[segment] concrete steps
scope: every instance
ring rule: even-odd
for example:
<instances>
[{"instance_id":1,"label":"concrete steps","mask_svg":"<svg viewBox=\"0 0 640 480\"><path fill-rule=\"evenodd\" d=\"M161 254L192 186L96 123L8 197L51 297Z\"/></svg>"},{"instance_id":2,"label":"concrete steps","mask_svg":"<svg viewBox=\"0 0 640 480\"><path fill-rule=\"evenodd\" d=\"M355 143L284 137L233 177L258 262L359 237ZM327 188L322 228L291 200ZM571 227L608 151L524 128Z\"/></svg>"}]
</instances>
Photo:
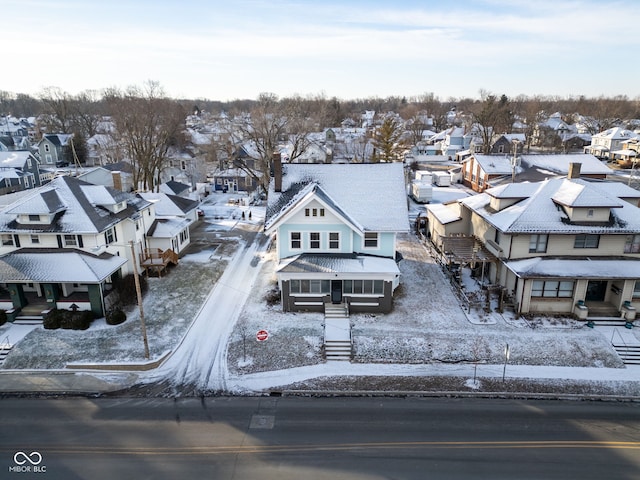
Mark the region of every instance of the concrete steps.
<instances>
[{"instance_id":1,"label":"concrete steps","mask_svg":"<svg viewBox=\"0 0 640 480\"><path fill-rule=\"evenodd\" d=\"M2 343L4 344L0 344L0 365L4 364L6 358L10 352L14 345L6 343Z\"/></svg>"},{"instance_id":2,"label":"concrete steps","mask_svg":"<svg viewBox=\"0 0 640 480\"><path fill-rule=\"evenodd\" d=\"M613 344L613 348L615 349L617 353L626 365L640 365L640 345Z\"/></svg>"},{"instance_id":3,"label":"concrete steps","mask_svg":"<svg viewBox=\"0 0 640 480\"><path fill-rule=\"evenodd\" d=\"M352 345L350 341L326 341L325 344L325 356L326 360L351 361L352 355Z\"/></svg>"},{"instance_id":4,"label":"concrete steps","mask_svg":"<svg viewBox=\"0 0 640 480\"><path fill-rule=\"evenodd\" d=\"M23 316L18 316L13 323L19 325L38 325L43 323L43 319L42 316L31 315L21 315Z\"/></svg>"},{"instance_id":5,"label":"concrete steps","mask_svg":"<svg viewBox=\"0 0 640 480\"><path fill-rule=\"evenodd\" d=\"M324 345L325 359L337 361L351 361L352 355L351 329L350 325L348 307L346 304L337 304L325 303L325 317L324 321L325 329Z\"/></svg>"}]
</instances>

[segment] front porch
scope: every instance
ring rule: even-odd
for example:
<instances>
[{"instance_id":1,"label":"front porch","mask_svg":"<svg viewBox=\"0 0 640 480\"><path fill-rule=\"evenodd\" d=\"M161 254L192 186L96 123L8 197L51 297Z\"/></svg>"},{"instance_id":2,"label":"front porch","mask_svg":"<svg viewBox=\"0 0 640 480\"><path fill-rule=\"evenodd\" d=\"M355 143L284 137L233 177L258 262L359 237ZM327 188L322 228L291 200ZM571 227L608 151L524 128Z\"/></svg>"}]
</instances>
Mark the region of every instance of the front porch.
<instances>
[{"instance_id":1,"label":"front porch","mask_svg":"<svg viewBox=\"0 0 640 480\"><path fill-rule=\"evenodd\" d=\"M16 291L17 302L14 302L8 290L0 293L0 309L4 310L8 313L10 321L19 320L41 320L46 312L54 308L62 310L92 310L97 315L102 315L102 302L100 301L100 312L96 311L96 300L92 300L90 292L75 291L65 296L59 297L55 300L51 300L44 296L39 295L37 291L23 291L21 296Z\"/></svg>"}]
</instances>

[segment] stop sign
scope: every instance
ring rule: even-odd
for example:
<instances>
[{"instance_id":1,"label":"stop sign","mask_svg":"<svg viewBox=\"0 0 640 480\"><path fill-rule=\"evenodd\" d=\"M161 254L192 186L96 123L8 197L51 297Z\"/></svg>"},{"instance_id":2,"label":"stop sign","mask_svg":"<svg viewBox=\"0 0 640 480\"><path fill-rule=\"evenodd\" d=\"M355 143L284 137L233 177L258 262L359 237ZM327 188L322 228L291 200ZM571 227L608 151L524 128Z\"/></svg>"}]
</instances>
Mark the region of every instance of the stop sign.
<instances>
[{"instance_id":1,"label":"stop sign","mask_svg":"<svg viewBox=\"0 0 640 480\"><path fill-rule=\"evenodd\" d=\"M259 330L256 334L256 339L261 342L267 340L269 335L267 331L262 329L263 330Z\"/></svg>"}]
</instances>

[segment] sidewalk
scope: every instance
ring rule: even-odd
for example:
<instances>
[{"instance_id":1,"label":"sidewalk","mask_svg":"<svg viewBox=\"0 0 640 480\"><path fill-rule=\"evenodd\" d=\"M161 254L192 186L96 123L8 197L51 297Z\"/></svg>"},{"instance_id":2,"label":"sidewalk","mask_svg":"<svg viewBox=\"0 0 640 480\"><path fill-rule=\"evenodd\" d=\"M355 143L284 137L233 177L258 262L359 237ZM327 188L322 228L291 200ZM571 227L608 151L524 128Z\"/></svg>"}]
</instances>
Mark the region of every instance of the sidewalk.
<instances>
[{"instance_id":1,"label":"sidewalk","mask_svg":"<svg viewBox=\"0 0 640 480\"><path fill-rule=\"evenodd\" d=\"M474 364L417 364L413 365L397 364L362 364L334 361L317 365L231 377L227 379L228 393L246 394L267 392L291 384L321 377L335 377L358 376L390 377L411 376L418 378L449 376L474 378ZM52 371L10 371L0 372L0 394L73 394L84 395L108 393L124 390L138 384L138 373L129 373ZM497 365L479 364L477 368L477 378L502 378L504 372L506 379L559 380L613 382L640 382L640 366L628 366L624 368L612 368L511 365ZM636 396L640 402L640 393Z\"/></svg>"}]
</instances>

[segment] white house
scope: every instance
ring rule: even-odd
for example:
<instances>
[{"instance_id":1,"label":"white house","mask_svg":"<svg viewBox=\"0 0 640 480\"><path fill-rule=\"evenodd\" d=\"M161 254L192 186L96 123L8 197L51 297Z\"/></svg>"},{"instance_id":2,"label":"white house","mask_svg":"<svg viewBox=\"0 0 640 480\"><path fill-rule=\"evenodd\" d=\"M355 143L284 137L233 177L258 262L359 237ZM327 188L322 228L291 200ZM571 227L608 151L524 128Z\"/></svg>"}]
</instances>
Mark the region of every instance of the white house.
<instances>
[{"instance_id":1,"label":"white house","mask_svg":"<svg viewBox=\"0 0 640 480\"><path fill-rule=\"evenodd\" d=\"M154 205L156 217L149 229L147 236L147 244L149 248L164 250L170 249L179 255L190 245L190 227L197 219L197 207L199 202L174 195L170 195L160 192L146 192L138 194L143 198Z\"/></svg>"},{"instance_id":2,"label":"white house","mask_svg":"<svg viewBox=\"0 0 640 480\"><path fill-rule=\"evenodd\" d=\"M403 167L402 163L358 164L280 164L276 158L273 178L269 188L265 227L266 233L275 235L278 261L277 274L284 311L308 310L324 311L326 304L344 304L350 311L385 312L391 311L393 293L400 280L400 272L397 265L396 237L398 233L408 231L408 216Z\"/></svg>"},{"instance_id":3,"label":"white house","mask_svg":"<svg viewBox=\"0 0 640 480\"><path fill-rule=\"evenodd\" d=\"M67 308L74 303L82 310L91 310L100 317L105 311L105 298L114 279L132 272L132 260L144 252L147 231L156 219L153 204L136 195L122 192L103 186L93 185L69 176L61 176L46 185L20 196L18 200L0 210L0 231L2 243L0 249L0 308L19 310L28 307L32 309Z\"/></svg>"}]
</instances>

